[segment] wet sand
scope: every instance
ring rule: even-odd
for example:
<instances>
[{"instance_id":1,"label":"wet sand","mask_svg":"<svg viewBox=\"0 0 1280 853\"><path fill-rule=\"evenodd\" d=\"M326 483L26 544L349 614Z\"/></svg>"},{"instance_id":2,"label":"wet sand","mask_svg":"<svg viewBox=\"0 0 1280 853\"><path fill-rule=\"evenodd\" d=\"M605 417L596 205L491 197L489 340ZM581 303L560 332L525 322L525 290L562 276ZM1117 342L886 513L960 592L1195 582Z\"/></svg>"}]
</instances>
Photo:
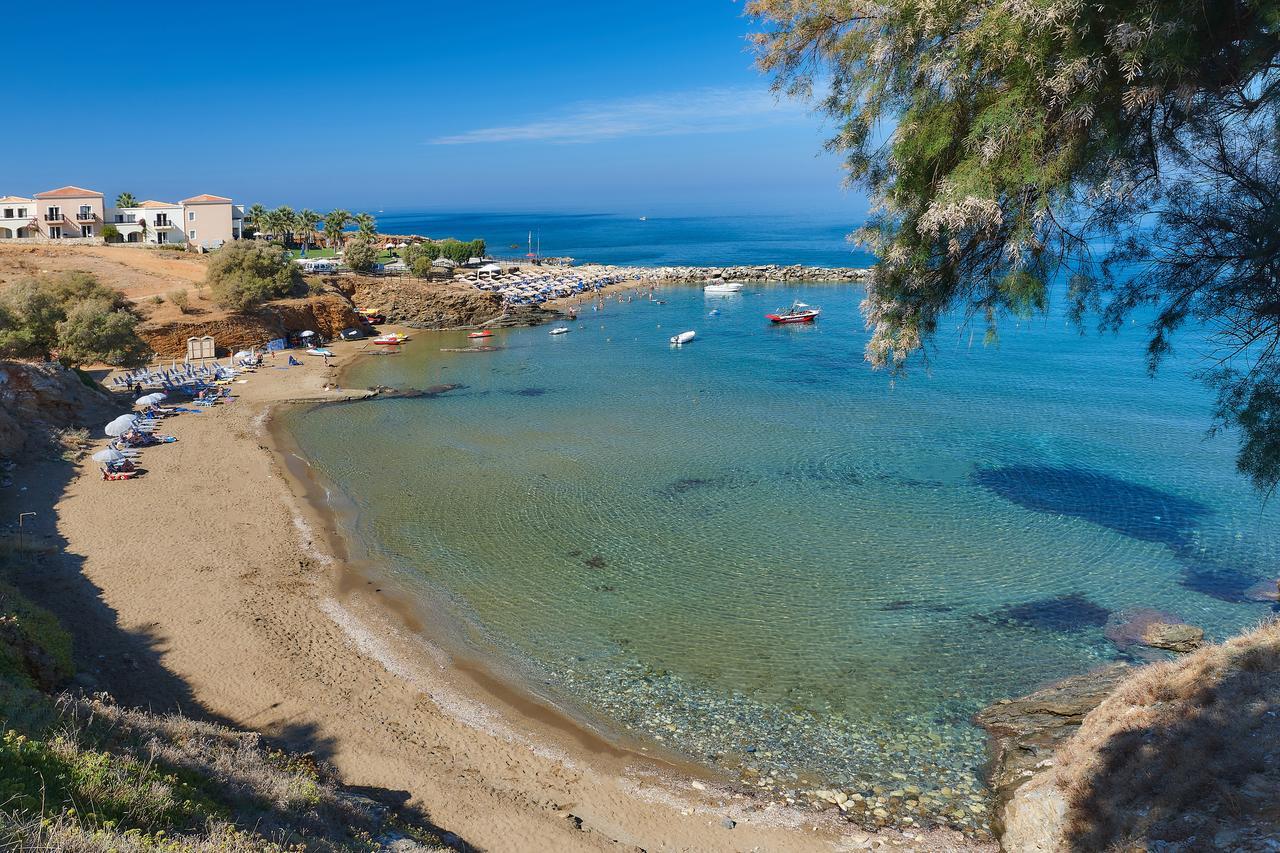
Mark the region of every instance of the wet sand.
<instances>
[{"instance_id":1,"label":"wet sand","mask_svg":"<svg viewBox=\"0 0 1280 853\"><path fill-rule=\"evenodd\" d=\"M270 423L275 406L352 399L366 392L334 390L342 367L360 354L359 344L336 344L330 366L306 357L301 368L266 367L234 387L237 401L163 422L179 442L143 451L146 475L131 482L103 482L87 461L56 503L56 531L76 567L114 616L112 629L146 641L164 672L183 686L176 694L206 713L332 760L347 784L391 789L468 843L487 850L743 850L799 851L855 849L881 843L927 850L977 849L955 833L870 835L844 822L837 813L787 809L758 800L675 755L660 753L652 744L622 739L557 707L482 659L460 657L446 638L450 619L397 594L339 533L341 504L307 473L307 464ZM106 666L103 686L131 702L162 704L139 678L113 680ZM411 346L434 346L430 333L416 332ZM93 643L95 626L84 625L78 640Z\"/></svg>"}]
</instances>

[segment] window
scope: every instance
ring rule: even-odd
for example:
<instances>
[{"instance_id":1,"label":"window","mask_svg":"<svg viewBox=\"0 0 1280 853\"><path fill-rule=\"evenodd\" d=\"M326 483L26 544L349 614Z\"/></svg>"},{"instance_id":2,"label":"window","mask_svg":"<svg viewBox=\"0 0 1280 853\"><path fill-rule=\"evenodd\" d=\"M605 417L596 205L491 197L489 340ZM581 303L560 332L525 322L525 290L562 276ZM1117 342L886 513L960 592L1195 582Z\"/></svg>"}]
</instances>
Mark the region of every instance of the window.
<instances>
[{"instance_id":1,"label":"window","mask_svg":"<svg viewBox=\"0 0 1280 853\"><path fill-rule=\"evenodd\" d=\"M62 230L60 226L52 226L48 229L49 231L49 237L52 239L60 239L62 236Z\"/></svg>"},{"instance_id":2,"label":"window","mask_svg":"<svg viewBox=\"0 0 1280 853\"><path fill-rule=\"evenodd\" d=\"M93 237L93 226L85 224L81 226L81 233L83 237Z\"/></svg>"},{"instance_id":3,"label":"window","mask_svg":"<svg viewBox=\"0 0 1280 853\"><path fill-rule=\"evenodd\" d=\"M79 214L81 218L88 218L92 216L92 208L88 205L81 205L79 210Z\"/></svg>"},{"instance_id":4,"label":"window","mask_svg":"<svg viewBox=\"0 0 1280 853\"><path fill-rule=\"evenodd\" d=\"M14 219L14 209L10 208L6 208L4 211L4 219Z\"/></svg>"},{"instance_id":5,"label":"window","mask_svg":"<svg viewBox=\"0 0 1280 853\"><path fill-rule=\"evenodd\" d=\"M168 232L161 231L156 234L156 241L158 244L162 244L167 243Z\"/></svg>"},{"instance_id":6,"label":"window","mask_svg":"<svg viewBox=\"0 0 1280 853\"><path fill-rule=\"evenodd\" d=\"M169 225L167 214L163 213L156 214L155 225L161 228L170 226Z\"/></svg>"},{"instance_id":7,"label":"window","mask_svg":"<svg viewBox=\"0 0 1280 853\"><path fill-rule=\"evenodd\" d=\"M188 213L189 221L194 221L196 217L195 211L191 211Z\"/></svg>"},{"instance_id":8,"label":"window","mask_svg":"<svg viewBox=\"0 0 1280 853\"><path fill-rule=\"evenodd\" d=\"M26 218L27 214L26 208L18 208L17 214L18 218Z\"/></svg>"},{"instance_id":9,"label":"window","mask_svg":"<svg viewBox=\"0 0 1280 853\"><path fill-rule=\"evenodd\" d=\"M194 241L196 238L196 232L194 229L189 232L190 239Z\"/></svg>"},{"instance_id":10,"label":"window","mask_svg":"<svg viewBox=\"0 0 1280 853\"><path fill-rule=\"evenodd\" d=\"M56 206L51 206L47 208L46 221L58 221L61 219L60 208Z\"/></svg>"}]
</instances>

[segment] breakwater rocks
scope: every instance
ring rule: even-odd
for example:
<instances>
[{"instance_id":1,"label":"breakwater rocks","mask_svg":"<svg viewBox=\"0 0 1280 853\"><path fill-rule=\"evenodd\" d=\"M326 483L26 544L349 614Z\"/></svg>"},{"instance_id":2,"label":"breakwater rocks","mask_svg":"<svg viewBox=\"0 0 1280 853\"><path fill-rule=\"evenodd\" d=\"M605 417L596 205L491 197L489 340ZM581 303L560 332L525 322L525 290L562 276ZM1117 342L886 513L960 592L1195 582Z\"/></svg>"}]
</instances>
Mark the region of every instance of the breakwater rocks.
<instances>
[{"instance_id":1,"label":"breakwater rocks","mask_svg":"<svg viewBox=\"0 0 1280 853\"><path fill-rule=\"evenodd\" d=\"M763 264L765 265L637 267L589 265L573 269L622 276L630 280L659 283L696 282L727 280L766 282L807 282L854 283L868 280L871 275L871 268L838 268L791 265Z\"/></svg>"}]
</instances>

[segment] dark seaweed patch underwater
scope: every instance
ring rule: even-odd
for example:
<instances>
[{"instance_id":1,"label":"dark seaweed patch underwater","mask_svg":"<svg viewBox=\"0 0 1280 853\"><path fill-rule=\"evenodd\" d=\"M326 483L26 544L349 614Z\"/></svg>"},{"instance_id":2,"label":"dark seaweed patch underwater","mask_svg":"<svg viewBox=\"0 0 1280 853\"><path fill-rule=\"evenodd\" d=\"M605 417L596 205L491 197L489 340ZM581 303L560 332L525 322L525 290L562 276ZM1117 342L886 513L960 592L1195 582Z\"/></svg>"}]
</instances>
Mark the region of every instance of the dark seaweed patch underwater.
<instances>
[{"instance_id":1,"label":"dark seaweed patch underwater","mask_svg":"<svg viewBox=\"0 0 1280 853\"><path fill-rule=\"evenodd\" d=\"M1231 602L1245 602L1245 592L1267 573L1248 566L1227 565L1195 546L1196 533L1213 512L1201 502L1084 468L1037 465L1016 465L994 468L980 468L971 475L974 482L1016 505L1038 512L1079 518L1137 540L1165 545L1182 567L1181 585L1203 595Z\"/></svg>"}]
</instances>

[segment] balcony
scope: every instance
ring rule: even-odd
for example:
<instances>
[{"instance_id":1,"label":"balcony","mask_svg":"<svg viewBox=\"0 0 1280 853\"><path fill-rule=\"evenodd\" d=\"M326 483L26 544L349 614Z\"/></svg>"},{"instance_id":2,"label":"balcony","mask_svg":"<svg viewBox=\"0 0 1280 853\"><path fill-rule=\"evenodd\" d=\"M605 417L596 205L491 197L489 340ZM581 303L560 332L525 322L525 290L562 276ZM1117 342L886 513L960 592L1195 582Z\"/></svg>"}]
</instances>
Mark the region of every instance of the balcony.
<instances>
[{"instance_id":1,"label":"balcony","mask_svg":"<svg viewBox=\"0 0 1280 853\"><path fill-rule=\"evenodd\" d=\"M45 222L54 223L60 223L65 221L65 215L58 213L46 213L43 218Z\"/></svg>"},{"instance_id":2,"label":"balcony","mask_svg":"<svg viewBox=\"0 0 1280 853\"><path fill-rule=\"evenodd\" d=\"M89 212L80 212L76 214L76 221L93 221L97 219L97 215L91 211Z\"/></svg>"}]
</instances>

